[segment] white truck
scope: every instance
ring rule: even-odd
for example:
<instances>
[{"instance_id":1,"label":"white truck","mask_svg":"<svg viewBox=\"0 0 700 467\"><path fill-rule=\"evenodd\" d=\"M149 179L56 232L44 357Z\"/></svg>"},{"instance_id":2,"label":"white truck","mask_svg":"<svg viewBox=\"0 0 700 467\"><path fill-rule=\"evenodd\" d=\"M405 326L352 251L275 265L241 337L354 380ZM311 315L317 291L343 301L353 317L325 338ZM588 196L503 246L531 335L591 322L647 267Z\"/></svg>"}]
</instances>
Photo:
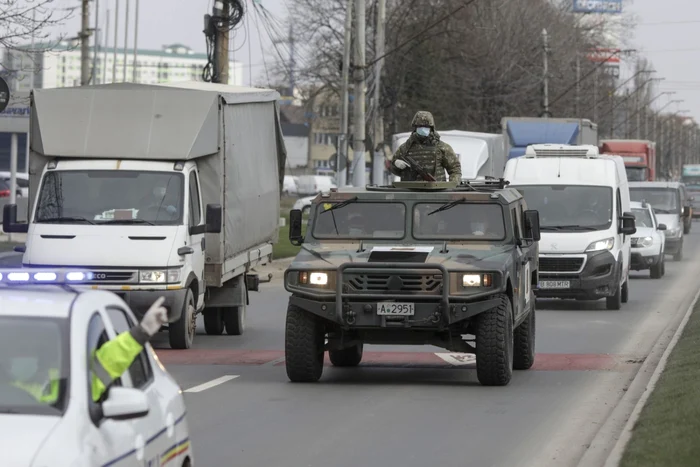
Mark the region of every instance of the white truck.
<instances>
[{"instance_id":1,"label":"white truck","mask_svg":"<svg viewBox=\"0 0 700 467\"><path fill-rule=\"evenodd\" d=\"M110 290L121 296L139 316L159 297L164 295L169 313L168 331L171 348L184 349L193 345L197 313L203 313L206 333L240 335L244 330L248 292L258 290L259 279L251 270L271 260L273 244L278 240L280 198L286 155L279 118L278 93L273 90L203 83L189 82L168 85L113 84L85 87L34 90L31 97L30 152L30 198L28 222L18 223L16 205L5 205L2 224L6 232L27 232L22 264L26 268L80 268L86 272L79 286Z\"/></svg>"}]
</instances>

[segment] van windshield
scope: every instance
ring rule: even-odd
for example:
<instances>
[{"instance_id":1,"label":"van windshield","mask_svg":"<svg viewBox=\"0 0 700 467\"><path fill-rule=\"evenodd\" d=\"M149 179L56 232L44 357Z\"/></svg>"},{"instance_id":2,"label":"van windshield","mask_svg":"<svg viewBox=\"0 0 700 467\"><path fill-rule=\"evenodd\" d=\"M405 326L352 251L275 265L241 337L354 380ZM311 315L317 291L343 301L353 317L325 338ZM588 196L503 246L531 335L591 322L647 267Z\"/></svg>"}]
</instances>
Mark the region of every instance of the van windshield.
<instances>
[{"instance_id":1,"label":"van windshield","mask_svg":"<svg viewBox=\"0 0 700 467\"><path fill-rule=\"evenodd\" d=\"M680 213L680 193L678 189L670 188L658 188L636 187L630 187L630 196L633 201L645 201L651 205L656 213L665 214L669 214Z\"/></svg>"},{"instance_id":2,"label":"van windshield","mask_svg":"<svg viewBox=\"0 0 700 467\"><path fill-rule=\"evenodd\" d=\"M184 185L184 178L182 173L115 170L86 170L84 171L50 171L44 177L39 194L34 223L94 224L134 224L157 225L176 225L181 223Z\"/></svg>"},{"instance_id":3,"label":"van windshield","mask_svg":"<svg viewBox=\"0 0 700 467\"><path fill-rule=\"evenodd\" d=\"M612 224L613 204L612 188L601 186L540 185L529 185L527 186L510 186L521 192L529 209L539 211L541 230L548 231L559 231L563 232L607 230Z\"/></svg>"}]
</instances>

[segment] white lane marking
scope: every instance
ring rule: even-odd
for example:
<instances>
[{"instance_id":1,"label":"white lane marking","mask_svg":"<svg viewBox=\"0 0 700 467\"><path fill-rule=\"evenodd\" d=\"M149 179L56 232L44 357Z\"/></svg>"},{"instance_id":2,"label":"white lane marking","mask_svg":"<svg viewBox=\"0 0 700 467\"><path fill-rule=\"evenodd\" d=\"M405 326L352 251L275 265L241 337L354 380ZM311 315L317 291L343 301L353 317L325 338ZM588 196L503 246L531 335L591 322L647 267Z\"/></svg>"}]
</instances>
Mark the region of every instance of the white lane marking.
<instances>
[{"instance_id":1,"label":"white lane marking","mask_svg":"<svg viewBox=\"0 0 700 467\"><path fill-rule=\"evenodd\" d=\"M280 357L278 358L273 360L265 363L263 366L273 366L280 363L284 362L286 360L285 357Z\"/></svg>"},{"instance_id":2,"label":"white lane marking","mask_svg":"<svg viewBox=\"0 0 700 467\"><path fill-rule=\"evenodd\" d=\"M226 375L202 384L193 387L184 391L184 392L195 393L201 392L221 384L239 377L239 375Z\"/></svg>"},{"instance_id":3,"label":"white lane marking","mask_svg":"<svg viewBox=\"0 0 700 467\"><path fill-rule=\"evenodd\" d=\"M439 357L449 364L459 366L472 364L476 362L476 358L475 354L461 353L435 353L435 355Z\"/></svg>"}]
</instances>

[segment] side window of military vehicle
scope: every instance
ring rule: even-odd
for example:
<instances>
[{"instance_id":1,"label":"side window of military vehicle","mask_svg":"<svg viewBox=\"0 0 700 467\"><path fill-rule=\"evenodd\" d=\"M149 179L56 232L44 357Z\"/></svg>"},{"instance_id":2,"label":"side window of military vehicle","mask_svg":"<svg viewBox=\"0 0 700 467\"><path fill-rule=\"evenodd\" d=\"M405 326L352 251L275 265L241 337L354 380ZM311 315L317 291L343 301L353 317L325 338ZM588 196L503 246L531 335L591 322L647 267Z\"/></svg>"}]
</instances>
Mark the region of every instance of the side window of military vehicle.
<instances>
[{"instance_id":1,"label":"side window of military vehicle","mask_svg":"<svg viewBox=\"0 0 700 467\"><path fill-rule=\"evenodd\" d=\"M521 232L519 223L518 218L517 210L516 208L512 208L511 210L513 226L514 234L517 239L523 238L522 237L522 232Z\"/></svg>"},{"instance_id":2,"label":"side window of military vehicle","mask_svg":"<svg viewBox=\"0 0 700 467\"><path fill-rule=\"evenodd\" d=\"M189 220L190 226L199 225L201 218L199 191L196 174L195 172L191 172L189 176L190 204L189 203L190 213Z\"/></svg>"},{"instance_id":3,"label":"side window of military vehicle","mask_svg":"<svg viewBox=\"0 0 700 467\"><path fill-rule=\"evenodd\" d=\"M518 215L520 230L523 235L524 235L526 231L525 220L523 205L524 204L520 203L519 208Z\"/></svg>"},{"instance_id":4,"label":"side window of military vehicle","mask_svg":"<svg viewBox=\"0 0 700 467\"><path fill-rule=\"evenodd\" d=\"M129 368L129 373L131 377L134 388L142 388L151 380L152 371L144 348ZM117 334L128 331L134 324L129 318L127 314L122 310L116 307L108 307L107 312Z\"/></svg>"}]
</instances>

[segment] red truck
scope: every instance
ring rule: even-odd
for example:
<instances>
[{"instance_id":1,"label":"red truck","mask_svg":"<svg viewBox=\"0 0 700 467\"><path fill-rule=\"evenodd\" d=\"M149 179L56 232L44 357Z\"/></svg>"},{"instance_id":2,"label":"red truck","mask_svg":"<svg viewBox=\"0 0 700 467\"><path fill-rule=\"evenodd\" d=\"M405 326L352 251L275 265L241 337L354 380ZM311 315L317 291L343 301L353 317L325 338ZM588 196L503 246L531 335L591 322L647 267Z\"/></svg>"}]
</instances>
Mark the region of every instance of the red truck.
<instances>
[{"instance_id":1,"label":"red truck","mask_svg":"<svg viewBox=\"0 0 700 467\"><path fill-rule=\"evenodd\" d=\"M648 140L620 140L600 140L599 145L599 150L601 154L606 154L619 155L623 159L629 181L652 181L656 180L656 159L655 142Z\"/></svg>"}]
</instances>

